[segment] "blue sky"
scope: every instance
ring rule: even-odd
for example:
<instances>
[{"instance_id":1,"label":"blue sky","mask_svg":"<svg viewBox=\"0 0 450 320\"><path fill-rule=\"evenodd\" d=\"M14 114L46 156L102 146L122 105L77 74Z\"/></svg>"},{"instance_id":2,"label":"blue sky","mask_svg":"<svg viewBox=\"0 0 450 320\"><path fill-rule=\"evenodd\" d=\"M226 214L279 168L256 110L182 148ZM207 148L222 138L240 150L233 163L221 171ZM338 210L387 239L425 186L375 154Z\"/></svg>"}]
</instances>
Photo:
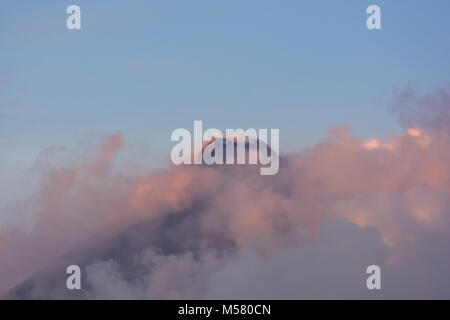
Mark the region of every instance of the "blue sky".
<instances>
[{"instance_id":1,"label":"blue sky","mask_svg":"<svg viewBox=\"0 0 450 320\"><path fill-rule=\"evenodd\" d=\"M392 97L393 90L412 85L422 93L448 84L450 71L450 2L446 0L419 0L383 1L379 0L305 1L116 1L85 0L67 1L3 0L0 5L0 141L2 148L0 174L4 186L33 164L39 151L49 146L73 146L82 140L108 133L122 132L127 142L147 151L142 165L158 166L171 150L170 133L180 127L192 128L193 120L203 120L206 128L280 128L281 152L297 150L315 143L325 136L330 126L349 123L354 133L363 137L386 137L399 129L395 120L386 108ZM366 28L366 7L371 4L380 5L382 14L382 30L370 31ZM82 30L66 30L67 5L78 4L82 11Z\"/></svg>"}]
</instances>

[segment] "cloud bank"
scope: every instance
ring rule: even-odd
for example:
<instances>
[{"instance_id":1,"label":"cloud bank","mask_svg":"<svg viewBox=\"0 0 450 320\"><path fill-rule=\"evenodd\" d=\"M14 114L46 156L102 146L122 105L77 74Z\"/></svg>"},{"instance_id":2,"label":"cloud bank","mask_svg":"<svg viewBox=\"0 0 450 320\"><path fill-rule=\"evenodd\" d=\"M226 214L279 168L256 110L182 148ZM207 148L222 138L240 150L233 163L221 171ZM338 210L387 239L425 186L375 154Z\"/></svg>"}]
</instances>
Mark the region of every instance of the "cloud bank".
<instances>
[{"instance_id":1,"label":"cloud bank","mask_svg":"<svg viewBox=\"0 0 450 320\"><path fill-rule=\"evenodd\" d=\"M39 157L40 187L33 197L10 209L29 212L26 218L0 228L0 293L7 298L130 298L155 299L256 298L450 298L450 235L450 137L448 117L450 108L450 87L421 97L409 89L397 95L394 111L406 126L405 131L385 141L360 139L352 134L348 126L332 128L326 138L315 146L284 157L284 163L276 176L260 176L253 166L180 166L150 172L131 166L113 170L115 160L124 144L121 134L107 136L97 150L91 150L62 165L54 164L55 149L47 149ZM82 291L68 291L65 286L65 269L70 263L82 267ZM366 266L377 263L382 269L382 291L372 292L365 287Z\"/></svg>"}]
</instances>

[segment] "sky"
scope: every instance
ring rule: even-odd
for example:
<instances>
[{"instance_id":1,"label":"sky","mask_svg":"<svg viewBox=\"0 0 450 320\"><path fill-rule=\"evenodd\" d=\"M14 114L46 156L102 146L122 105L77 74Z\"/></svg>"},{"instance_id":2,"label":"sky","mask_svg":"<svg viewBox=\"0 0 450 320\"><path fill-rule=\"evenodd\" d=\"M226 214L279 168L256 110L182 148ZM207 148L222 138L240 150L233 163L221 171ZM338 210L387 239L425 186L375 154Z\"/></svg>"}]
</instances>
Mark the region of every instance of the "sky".
<instances>
[{"instance_id":1,"label":"sky","mask_svg":"<svg viewBox=\"0 0 450 320\"><path fill-rule=\"evenodd\" d=\"M72 1L11 1L5 0L0 13L1 85L1 144L9 150L5 165L23 163L46 146L73 144L91 134L120 131L129 139L156 148L156 156L168 153L168 137L175 128L191 126L194 119L204 120L209 127L280 128L286 151L313 144L325 136L329 126L351 122L353 132L365 137L374 136L389 137L390 132L398 130L396 122L385 108L394 89L412 85L423 91L445 85L448 80L450 45L448 39L449 22L447 18L448 1L377 1L382 9L382 30L371 32L365 26L366 8L374 1L286 1L281 5L272 1L195 1L191 2L135 1L77 1L82 10L82 30L70 31L65 28L66 8Z\"/></svg>"},{"instance_id":2,"label":"sky","mask_svg":"<svg viewBox=\"0 0 450 320\"><path fill-rule=\"evenodd\" d=\"M41 158L50 150L58 150L58 161L83 158L85 145L94 144L105 136L117 134L125 140L119 163L132 162L144 168L152 169L166 168L172 145L170 133L177 128L193 129L193 120L201 120L207 128L280 128L280 153L285 154L300 152L305 148L315 148L330 137L330 128L348 124L350 132L362 141L376 138L387 143L394 141L409 128L392 110L399 93L411 90L418 96L432 95L449 84L450 64L450 3L446 0L410 0L282 1L142 1L93 0L61 1L3 0L0 5L0 187L1 224L14 215L8 207L13 200L23 203L25 194L33 194L36 171L42 169ZM67 30L65 9L72 4L80 5L82 16L82 30ZM366 8L373 3L381 7L381 30L368 30ZM420 105L425 100L411 98Z\"/></svg>"}]
</instances>

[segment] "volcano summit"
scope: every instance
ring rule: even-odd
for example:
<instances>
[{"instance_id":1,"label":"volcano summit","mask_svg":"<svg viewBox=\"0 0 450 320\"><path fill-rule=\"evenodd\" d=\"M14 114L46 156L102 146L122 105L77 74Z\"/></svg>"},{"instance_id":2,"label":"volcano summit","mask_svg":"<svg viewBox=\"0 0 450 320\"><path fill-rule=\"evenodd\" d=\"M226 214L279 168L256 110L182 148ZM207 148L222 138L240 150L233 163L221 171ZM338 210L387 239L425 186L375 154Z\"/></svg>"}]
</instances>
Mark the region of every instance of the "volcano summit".
<instances>
[{"instance_id":1,"label":"volcano summit","mask_svg":"<svg viewBox=\"0 0 450 320\"><path fill-rule=\"evenodd\" d=\"M271 129L270 148L268 145L268 137L267 133L268 129L261 129L257 130L252 128L246 130L240 129L226 129L225 134L217 129L207 129L203 134L202 121L194 121L194 130L193 153L192 150L192 141L190 132L186 129L181 128L173 131L171 137L171 141L179 141L179 143L172 148L171 157L172 162L177 165L184 164L205 164L209 165L218 164L236 164L241 165L245 164L260 165L260 175L275 175L279 169L279 129Z\"/></svg>"}]
</instances>

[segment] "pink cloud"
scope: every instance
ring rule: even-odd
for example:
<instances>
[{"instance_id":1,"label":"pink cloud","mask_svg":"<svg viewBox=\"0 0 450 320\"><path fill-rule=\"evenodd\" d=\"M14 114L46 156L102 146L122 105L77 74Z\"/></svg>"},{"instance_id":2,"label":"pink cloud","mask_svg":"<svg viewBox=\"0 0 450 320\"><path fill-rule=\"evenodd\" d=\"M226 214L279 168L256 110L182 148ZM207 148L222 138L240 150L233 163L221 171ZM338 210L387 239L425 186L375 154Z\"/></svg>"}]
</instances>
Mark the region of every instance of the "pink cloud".
<instances>
[{"instance_id":1,"label":"pink cloud","mask_svg":"<svg viewBox=\"0 0 450 320\"><path fill-rule=\"evenodd\" d=\"M221 166L215 167L187 166L139 174L125 168L119 173L113 173L111 169L120 149L124 144L122 136L118 134L107 137L96 154L88 154L60 168L47 163L41 186L35 197L25 202L32 212L33 222L2 228L0 240L0 271L8 280L1 282L0 291L5 292L47 265L69 250L88 243L91 247L103 239L119 234L128 228L145 222L163 226L168 217L180 222L179 236L188 244L200 237L200 257L197 261L191 251L171 254L152 253L150 261L154 272L141 279L147 286L138 290L123 278L115 262L105 261L90 266L93 290L109 296L98 287L98 281L113 274L125 292L152 297L174 297L173 290L183 291L172 280L197 268L207 273L217 269L223 262L218 247L251 248L263 256L270 256L287 248L305 244L320 243L321 236L319 230L324 221L345 220L361 228L377 231L384 246L390 250L390 259L384 265L399 263L411 252L405 249L421 241L422 235L430 230L438 233L449 228L450 196L450 136L443 133L443 125L427 119L427 127L412 127L386 141L376 139L362 140L351 134L348 126L333 128L326 139L315 146L299 153L286 156L287 164L280 168L279 175L264 177L246 167ZM447 106L447 90L417 100L412 92L407 92L399 97L402 107L414 101L420 105L430 103L439 110ZM193 214L190 224L186 223L183 215ZM195 272L194 278L201 282L204 276ZM292 236L296 230L301 230L301 236ZM136 253L137 257L143 258L143 253ZM202 283L198 290L206 290Z\"/></svg>"}]
</instances>

